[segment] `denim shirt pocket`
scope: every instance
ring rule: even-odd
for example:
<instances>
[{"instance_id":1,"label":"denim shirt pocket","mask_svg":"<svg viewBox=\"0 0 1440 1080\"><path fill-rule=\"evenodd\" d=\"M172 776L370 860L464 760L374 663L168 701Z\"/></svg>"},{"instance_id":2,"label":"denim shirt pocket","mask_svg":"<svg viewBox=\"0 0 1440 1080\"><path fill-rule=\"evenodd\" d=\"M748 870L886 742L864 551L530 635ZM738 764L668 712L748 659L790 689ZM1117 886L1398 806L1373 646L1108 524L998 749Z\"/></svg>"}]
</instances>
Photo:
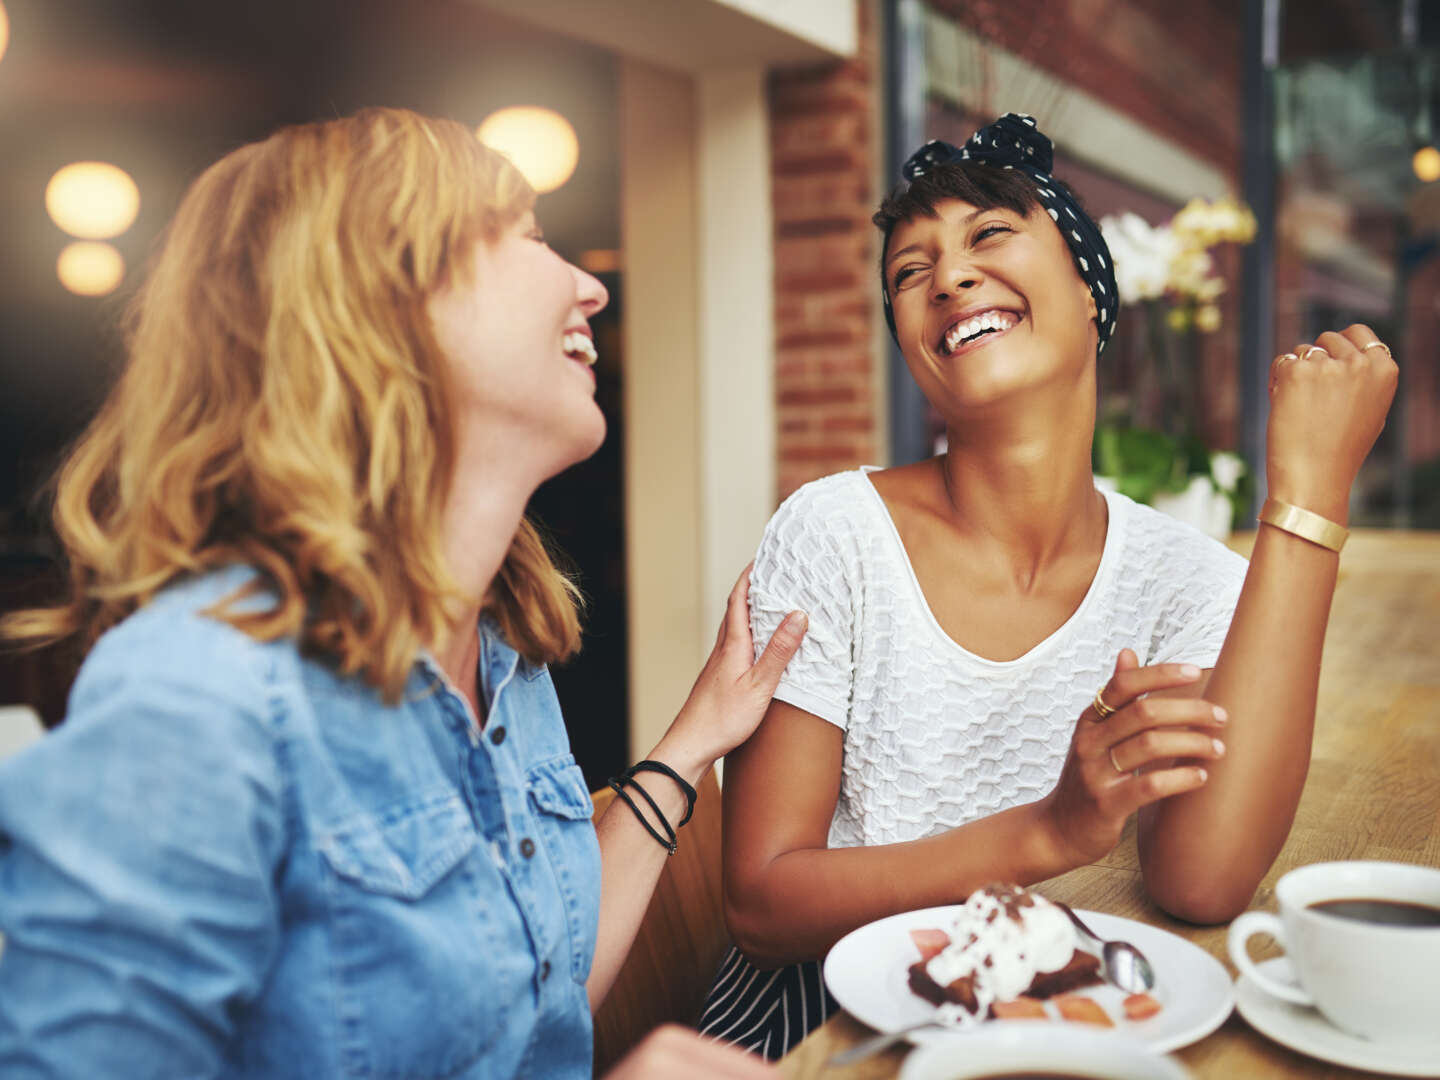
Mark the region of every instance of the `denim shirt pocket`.
<instances>
[{"instance_id":1,"label":"denim shirt pocket","mask_svg":"<svg viewBox=\"0 0 1440 1080\"><path fill-rule=\"evenodd\" d=\"M480 1058L504 1033L504 994L486 993L486 980L526 982L532 958L502 947L509 935L484 901L484 860L473 854L479 837L458 793L448 792L371 813L360 813L316 834L316 846L324 866L331 954L329 966L337 1007L339 1061L346 1076L417 1080L455 1075ZM424 986L421 995L403 989Z\"/></svg>"},{"instance_id":2,"label":"denim shirt pocket","mask_svg":"<svg viewBox=\"0 0 1440 1080\"><path fill-rule=\"evenodd\" d=\"M573 978L582 984L588 976L594 950L598 921L600 866L599 847L592 821L594 806L574 756L567 754L533 765L526 774L527 790L536 810L544 846L565 911Z\"/></svg>"},{"instance_id":3,"label":"denim shirt pocket","mask_svg":"<svg viewBox=\"0 0 1440 1080\"><path fill-rule=\"evenodd\" d=\"M322 855L334 872L367 890L412 901L420 899L474 847L478 838L461 800L453 794L418 806L407 806L379 817L360 816L322 835L319 844Z\"/></svg>"}]
</instances>

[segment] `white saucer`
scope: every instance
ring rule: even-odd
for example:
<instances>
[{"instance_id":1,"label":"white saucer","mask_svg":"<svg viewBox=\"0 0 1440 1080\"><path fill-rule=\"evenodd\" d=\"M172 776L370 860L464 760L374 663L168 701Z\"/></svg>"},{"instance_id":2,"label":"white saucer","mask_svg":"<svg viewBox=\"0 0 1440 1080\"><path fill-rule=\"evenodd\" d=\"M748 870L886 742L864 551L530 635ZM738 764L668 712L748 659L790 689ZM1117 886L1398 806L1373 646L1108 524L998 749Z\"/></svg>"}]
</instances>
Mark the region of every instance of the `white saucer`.
<instances>
[{"instance_id":1,"label":"white saucer","mask_svg":"<svg viewBox=\"0 0 1440 1080\"><path fill-rule=\"evenodd\" d=\"M1354 1036L1335 1027L1315 1009L1282 1001L1266 993L1242 973L1235 985L1236 1008L1251 1026L1273 1040L1298 1052L1339 1065L1399 1076L1440 1077L1440 1041L1423 1047L1376 1043ZM1265 961L1258 966L1266 975L1279 981L1295 983L1289 961L1283 956Z\"/></svg>"}]
</instances>

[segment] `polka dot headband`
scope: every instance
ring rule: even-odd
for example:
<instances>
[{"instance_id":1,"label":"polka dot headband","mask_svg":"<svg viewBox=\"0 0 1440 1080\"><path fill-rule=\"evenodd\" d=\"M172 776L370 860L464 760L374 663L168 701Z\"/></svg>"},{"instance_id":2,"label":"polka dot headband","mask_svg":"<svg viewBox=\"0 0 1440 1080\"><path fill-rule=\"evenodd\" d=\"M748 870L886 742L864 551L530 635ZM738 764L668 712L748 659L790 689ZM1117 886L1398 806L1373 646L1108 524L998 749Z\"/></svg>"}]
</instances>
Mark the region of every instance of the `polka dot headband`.
<instances>
[{"instance_id":1,"label":"polka dot headband","mask_svg":"<svg viewBox=\"0 0 1440 1080\"><path fill-rule=\"evenodd\" d=\"M962 149L940 140L931 140L910 156L902 168L903 178L912 182L938 166L971 161L989 166L1020 170L1035 182L1038 200L1056 224L1069 247L1077 269L1096 302L1099 351L1103 349L1113 332L1118 309L1118 295L1110 252L1098 226L1064 188L1055 185L1052 174L1053 152L1051 140L1038 130L1032 116L1010 113L974 133ZM890 297L882 276L882 295L887 323L893 337L898 341Z\"/></svg>"}]
</instances>

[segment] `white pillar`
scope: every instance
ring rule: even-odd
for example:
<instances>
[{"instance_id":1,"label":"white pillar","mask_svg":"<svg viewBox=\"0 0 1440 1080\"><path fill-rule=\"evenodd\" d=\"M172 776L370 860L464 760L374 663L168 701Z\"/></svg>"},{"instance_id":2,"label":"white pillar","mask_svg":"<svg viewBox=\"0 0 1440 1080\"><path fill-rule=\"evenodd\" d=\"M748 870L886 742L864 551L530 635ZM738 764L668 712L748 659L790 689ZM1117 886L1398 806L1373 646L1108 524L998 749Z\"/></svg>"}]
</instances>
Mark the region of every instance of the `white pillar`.
<instances>
[{"instance_id":1,"label":"white pillar","mask_svg":"<svg viewBox=\"0 0 1440 1080\"><path fill-rule=\"evenodd\" d=\"M775 362L772 215L765 77L760 69L701 74L698 81L699 276L700 296L700 407L702 606L706 626L713 632L723 616L726 597L739 572L751 558L773 506L776 475L774 377Z\"/></svg>"},{"instance_id":2,"label":"white pillar","mask_svg":"<svg viewBox=\"0 0 1440 1080\"><path fill-rule=\"evenodd\" d=\"M697 358L698 295L696 237L695 79L629 59L621 63L622 217L625 305L623 320L624 487L629 635L631 758L644 756L661 736L686 697L704 654L701 554L700 370Z\"/></svg>"},{"instance_id":3,"label":"white pillar","mask_svg":"<svg viewBox=\"0 0 1440 1080\"><path fill-rule=\"evenodd\" d=\"M645 754L669 725L711 648L730 588L752 555L773 506L775 475L773 264L767 116L763 72L757 69L686 76L628 59L621 66L622 227L625 273L624 354L625 476L632 755Z\"/></svg>"}]
</instances>

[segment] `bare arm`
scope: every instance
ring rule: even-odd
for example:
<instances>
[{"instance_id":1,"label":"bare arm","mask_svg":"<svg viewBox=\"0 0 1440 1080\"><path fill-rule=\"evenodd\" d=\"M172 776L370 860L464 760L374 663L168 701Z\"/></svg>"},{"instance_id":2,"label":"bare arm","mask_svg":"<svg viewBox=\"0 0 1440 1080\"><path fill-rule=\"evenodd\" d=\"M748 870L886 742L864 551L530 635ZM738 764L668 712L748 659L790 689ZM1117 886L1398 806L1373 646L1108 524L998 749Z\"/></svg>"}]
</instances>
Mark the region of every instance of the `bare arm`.
<instances>
[{"instance_id":1,"label":"bare arm","mask_svg":"<svg viewBox=\"0 0 1440 1080\"><path fill-rule=\"evenodd\" d=\"M792 612L776 631L761 657L755 662L747 612L748 566L732 591L714 649L675 721L648 758L666 763L694 787L718 758L749 736L759 722L785 668L801 642L806 624L805 616ZM601 903L595 955L586 985L592 1010L598 1008L623 966L669 854L644 827L627 804L617 798L596 823L602 862ZM672 826L678 826L687 802L678 785L668 776L646 772L641 782ZM643 797L633 799L663 836ZM686 842L682 831L676 842Z\"/></svg>"},{"instance_id":2,"label":"bare arm","mask_svg":"<svg viewBox=\"0 0 1440 1080\"><path fill-rule=\"evenodd\" d=\"M612 801L596 825L602 860L601 903L595 955L586 985L592 1011L598 1009L624 964L669 854L642 826L629 806L618 798ZM641 781L673 827L681 820L687 803L679 787L669 777L647 772ZM695 760L686 761L667 748L663 740L647 757L669 764L694 787L712 763ZM632 794L635 802L663 835L665 830L655 821L642 797ZM687 842L683 831L676 836L678 845Z\"/></svg>"},{"instance_id":3,"label":"bare arm","mask_svg":"<svg viewBox=\"0 0 1440 1080\"><path fill-rule=\"evenodd\" d=\"M839 790L843 733L835 726L787 703L774 702L754 737L727 757L724 790L725 912L733 938L752 961L772 966L821 955L846 932L874 919L907 909L961 901L974 888L997 878L1031 883L1069 868L1056 862L1043 836L1033 806L1020 807L931 838L886 846L827 850L827 834Z\"/></svg>"},{"instance_id":4,"label":"bare arm","mask_svg":"<svg viewBox=\"0 0 1440 1080\"><path fill-rule=\"evenodd\" d=\"M1229 712L1225 758L1214 765L1204 788L1150 807L1140 817L1139 848L1147 888L1156 902L1178 917L1203 924L1226 921L1243 910L1287 838L1309 766L1322 647L1340 555L1273 527L1261 526L1230 632L1203 695ZM1325 333L1316 344L1330 354L1303 360L1278 359L1272 372L1268 462L1271 495L1346 525L1351 483L1382 426L1397 380L1395 364L1383 350L1361 348L1378 338L1367 327L1353 326L1343 334Z\"/></svg>"},{"instance_id":5,"label":"bare arm","mask_svg":"<svg viewBox=\"0 0 1440 1080\"><path fill-rule=\"evenodd\" d=\"M1193 681L1200 672L1183 673L1177 664L1135 670L1110 688L1109 699L1119 707L1111 728L1095 723L1091 709L1083 712L1057 792L1035 803L1015 807L934 836L906 843L828 850L826 837L839 792L843 735L836 726L784 702L774 702L754 736L727 757L724 792L725 912L733 939L754 963L771 966L820 956L845 933L872 920L904 910L962 901L976 888L996 879L1030 885L1088 862L1114 844L1126 819L1138 806L1204 782L1195 767L1162 768L1142 778L1117 776L1106 755L1105 732L1156 729L1152 755L1207 754L1210 740L1187 729L1206 722L1211 706L1190 699L1137 708L1142 693ZM1074 824L1087 821L1098 836L1096 852L1076 842L1055 824L1059 816Z\"/></svg>"}]
</instances>

